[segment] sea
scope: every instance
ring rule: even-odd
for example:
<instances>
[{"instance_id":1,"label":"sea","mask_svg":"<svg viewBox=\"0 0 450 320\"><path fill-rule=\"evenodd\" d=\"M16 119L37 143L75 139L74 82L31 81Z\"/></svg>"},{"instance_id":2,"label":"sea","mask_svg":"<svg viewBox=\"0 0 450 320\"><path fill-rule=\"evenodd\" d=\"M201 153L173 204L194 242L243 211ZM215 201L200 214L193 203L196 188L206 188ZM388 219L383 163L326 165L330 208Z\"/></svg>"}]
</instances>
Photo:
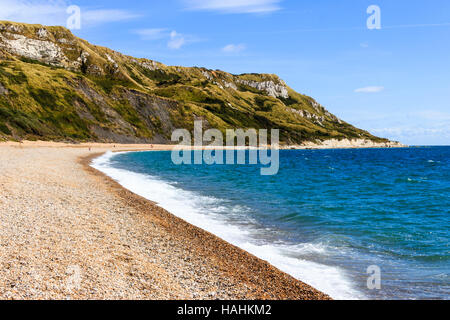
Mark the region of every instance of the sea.
<instances>
[{"instance_id":1,"label":"sea","mask_svg":"<svg viewBox=\"0 0 450 320\"><path fill-rule=\"evenodd\" d=\"M264 260L281 270L337 299L450 299L450 147L413 147L397 149L373 149L281 150L279 156L280 168L278 174L271 176L261 176L261 166L248 164L236 165L174 165L170 151L107 153L93 161L92 166L109 176L131 191L157 203L166 210L192 224L206 230Z\"/></svg>"}]
</instances>

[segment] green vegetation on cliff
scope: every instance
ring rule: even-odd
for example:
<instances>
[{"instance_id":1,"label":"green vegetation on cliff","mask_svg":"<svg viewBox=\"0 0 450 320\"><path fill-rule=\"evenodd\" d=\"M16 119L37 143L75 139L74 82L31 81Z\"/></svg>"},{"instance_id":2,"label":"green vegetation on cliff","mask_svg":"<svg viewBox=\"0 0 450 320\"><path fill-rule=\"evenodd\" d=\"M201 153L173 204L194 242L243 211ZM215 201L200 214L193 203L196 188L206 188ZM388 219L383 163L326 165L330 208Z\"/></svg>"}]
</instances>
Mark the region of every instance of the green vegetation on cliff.
<instances>
[{"instance_id":1,"label":"green vegetation on cliff","mask_svg":"<svg viewBox=\"0 0 450 320\"><path fill-rule=\"evenodd\" d=\"M194 119L203 119L206 126L224 131L228 128L279 128L282 143L289 144L331 139L365 139L382 142L387 140L378 138L335 117L313 99L294 91L275 75L261 74L234 75L218 70L167 66L151 60L133 58L106 48L96 46L74 36L66 28L0 22L0 139L33 139L79 141L168 143L173 130L177 128L193 129Z\"/></svg>"}]
</instances>

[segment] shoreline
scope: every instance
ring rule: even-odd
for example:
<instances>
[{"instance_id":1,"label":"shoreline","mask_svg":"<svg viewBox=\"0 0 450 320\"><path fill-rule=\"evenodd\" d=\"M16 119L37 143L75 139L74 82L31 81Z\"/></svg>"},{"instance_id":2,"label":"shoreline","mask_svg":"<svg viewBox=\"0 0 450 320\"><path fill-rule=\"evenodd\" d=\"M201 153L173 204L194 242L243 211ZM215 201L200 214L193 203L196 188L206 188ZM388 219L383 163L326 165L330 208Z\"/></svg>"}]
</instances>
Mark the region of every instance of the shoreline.
<instances>
[{"instance_id":1,"label":"shoreline","mask_svg":"<svg viewBox=\"0 0 450 320\"><path fill-rule=\"evenodd\" d=\"M20 142L10 141L0 141L0 147L31 148L40 148L44 147L51 148L63 148L84 149L88 148L95 149L100 149L109 148L111 152L120 151L171 151L176 147L180 147L179 145L159 144L131 144L109 143L92 142L78 143L74 143L47 141L25 141ZM311 150L334 149L388 149L409 148L411 147L397 142L379 143L375 143L364 140L351 140L345 139L340 141L336 140L326 140L323 144L307 143L303 145L283 145L272 149L287 150ZM204 146L200 147L190 146L185 146L182 150L204 150L219 149L226 150L230 149L234 150L251 149L248 147L216 147ZM269 150L272 147L268 146Z\"/></svg>"},{"instance_id":2,"label":"shoreline","mask_svg":"<svg viewBox=\"0 0 450 320\"><path fill-rule=\"evenodd\" d=\"M85 170L91 174L102 177L108 185L112 186L113 190L117 195L138 208L142 214L155 214L155 212L170 224L175 226L175 231L179 236L187 238L190 243L196 247L196 252L212 256L214 260L218 260L222 270L227 272L228 276L233 277L239 275L239 281L242 281L255 284L255 281L269 295L280 295L275 299L290 300L294 300L299 299L298 293L302 300L330 300L331 298L325 294L284 272L279 270L266 261L265 261L203 229L191 224L160 207L154 202L138 195L127 189L107 175L91 166L91 161L105 154L103 152L79 158L79 160ZM134 152L127 150L119 150L116 152ZM256 299L272 299L274 298L258 297ZM140 151L161 151L152 149ZM248 269L243 273L239 268ZM204 243L208 243L207 247Z\"/></svg>"},{"instance_id":3,"label":"shoreline","mask_svg":"<svg viewBox=\"0 0 450 320\"><path fill-rule=\"evenodd\" d=\"M163 172L154 172L146 174L142 171L135 171L131 168L113 165L115 153L108 153L94 159L91 166L119 184L122 187L152 202L156 202L158 206L190 224L214 235L226 242L241 249L250 254L267 262L279 270L311 286L335 299L366 299L365 295L357 289L354 282L347 276L345 271L336 264L324 264L312 257L296 259L296 254L301 254L301 250L297 250L304 245L293 243L289 244L276 241L272 238L266 242L261 242L265 234L264 225L251 222L243 212L249 209L245 203L236 204L232 205L232 202L225 204L221 195L208 195L202 194L206 189L192 191L191 189L180 187L177 182L182 180L165 180ZM236 223L236 219L229 219L228 214L233 215L243 214L242 224ZM313 255L320 256L325 249L321 245ZM315 247L312 243L307 250L316 251ZM161 155L154 155L158 158L168 156ZM141 152L121 153L136 154ZM150 152L147 157L152 157ZM119 161L123 164L127 162Z\"/></svg>"},{"instance_id":4,"label":"shoreline","mask_svg":"<svg viewBox=\"0 0 450 320\"><path fill-rule=\"evenodd\" d=\"M1 164L4 174L0 178L3 207L0 211L3 226L0 241L4 248L0 262L2 276L0 282L0 299L181 299L308 300L329 300L329 296L277 269L268 263L217 237L178 218L154 203L127 190L105 175L90 166L91 159L109 151L147 151L149 146L124 145L90 145L94 150L90 152L87 146L68 147L60 144L44 143L32 143L0 145ZM79 266L82 276L80 287L73 289L66 286L70 273L67 268L72 265ZM155 145L152 150L166 150Z\"/></svg>"}]
</instances>

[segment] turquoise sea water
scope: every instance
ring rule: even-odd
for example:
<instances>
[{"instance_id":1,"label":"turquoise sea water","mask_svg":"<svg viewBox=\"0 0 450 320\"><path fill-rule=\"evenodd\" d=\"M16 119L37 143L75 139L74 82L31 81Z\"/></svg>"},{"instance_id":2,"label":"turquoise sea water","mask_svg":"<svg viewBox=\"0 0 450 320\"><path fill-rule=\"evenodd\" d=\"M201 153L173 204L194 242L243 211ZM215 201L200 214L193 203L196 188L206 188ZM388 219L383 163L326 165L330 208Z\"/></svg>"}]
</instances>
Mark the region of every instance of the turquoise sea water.
<instances>
[{"instance_id":1,"label":"turquoise sea water","mask_svg":"<svg viewBox=\"0 0 450 320\"><path fill-rule=\"evenodd\" d=\"M260 176L260 166L246 165L172 165L170 152L147 152L108 154L94 162L94 166L119 181L122 185L143 196L155 201L176 215L237 245L336 298L365 299L450 299L450 293L450 147L425 147L405 149L304 150L280 151L280 172L274 176ZM381 290L368 290L367 285L367 268L373 264L381 269Z\"/></svg>"}]
</instances>

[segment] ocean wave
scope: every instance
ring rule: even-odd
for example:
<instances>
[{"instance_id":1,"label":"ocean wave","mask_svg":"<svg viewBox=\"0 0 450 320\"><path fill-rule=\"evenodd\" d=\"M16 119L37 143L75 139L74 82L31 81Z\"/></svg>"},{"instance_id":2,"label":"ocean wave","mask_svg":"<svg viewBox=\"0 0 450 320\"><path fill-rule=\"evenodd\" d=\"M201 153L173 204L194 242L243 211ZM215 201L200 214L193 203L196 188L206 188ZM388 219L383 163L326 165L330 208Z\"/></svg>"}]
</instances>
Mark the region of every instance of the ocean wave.
<instances>
[{"instance_id":1,"label":"ocean wave","mask_svg":"<svg viewBox=\"0 0 450 320\"><path fill-rule=\"evenodd\" d=\"M308 284L328 294L335 299L366 299L364 295L355 288L343 269L303 259L302 256L314 254L318 255L325 254L330 248L325 244L319 243L299 244L295 245L272 241L261 241L260 237L256 239L255 234L258 230L256 224L245 212L249 209L218 198L204 196L198 193L181 189L172 184L162 180L157 177L116 168L112 164L111 160L117 153L107 153L93 160L92 167L104 173L129 190L149 200L153 201L176 216L221 238L226 241L243 249L259 258L267 261L279 269ZM239 217L239 223L234 219L226 219L229 214Z\"/></svg>"}]
</instances>

